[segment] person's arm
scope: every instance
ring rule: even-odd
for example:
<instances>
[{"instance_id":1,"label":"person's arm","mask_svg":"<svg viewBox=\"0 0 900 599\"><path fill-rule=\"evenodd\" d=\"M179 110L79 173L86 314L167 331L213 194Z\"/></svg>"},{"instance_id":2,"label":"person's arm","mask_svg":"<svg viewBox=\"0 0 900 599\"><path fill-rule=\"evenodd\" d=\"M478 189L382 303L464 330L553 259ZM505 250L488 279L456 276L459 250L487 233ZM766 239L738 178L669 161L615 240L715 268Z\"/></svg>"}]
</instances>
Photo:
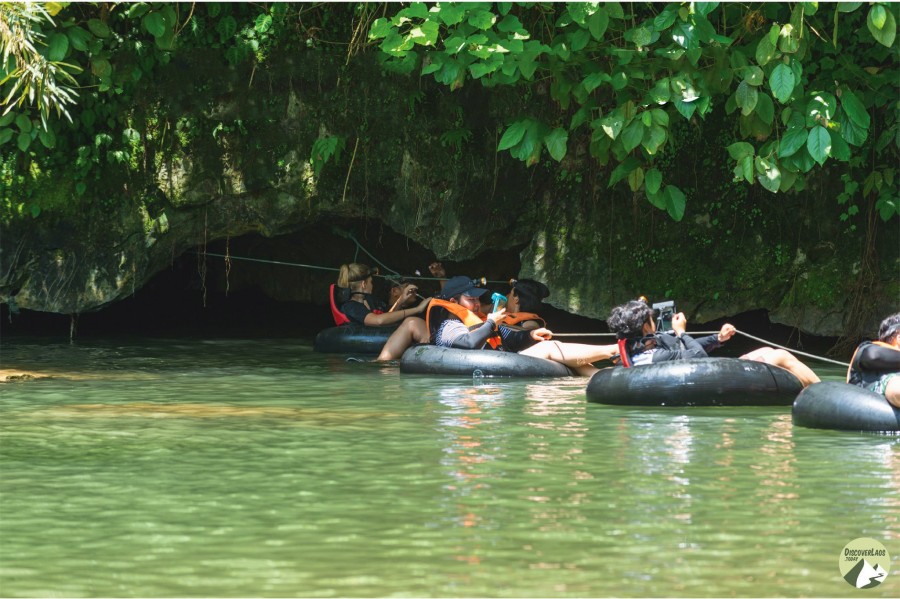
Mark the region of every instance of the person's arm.
<instances>
[{"instance_id":1,"label":"person's arm","mask_svg":"<svg viewBox=\"0 0 900 599\"><path fill-rule=\"evenodd\" d=\"M674 336L665 333L657 336L657 344L658 348L652 353L652 363L667 361L682 360L693 358L704 358L708 357L707 353L697 340L684 333Z\"/></svg>"},{"instance_id":2,"label":"person's arm","mask_svg":"<svg viewBox=\"0 0 900 599\"><path fill-rule=\"evenodd\" d=\"M364 324L368 326L386 326L400 322L407 317L418 315L425 311L431 298L424 298L417 306L380 314L369 312L365 318Z\"/></svg>"},{"instance_id":3,"label":"person's arm","mask_svg":"<svg viewBox=\"0 0 900 599\"><path fill-rule=\"evenodd\" d=\"M869 344L861 350L857 361L858 367L862 370L873 372L900 372L900 350L897 350L873 344Z\"/></svg>"},{"instance_id":4,"label":"person's arm","mask_svg":"<svg viewBox=\"0 0 900 599\"><path fill-rule=\"evenodd\" d=\"M713 334L698 338L696 341L707 353L709 353L714 350L720 348L722 345L717 334Z\"/></svg>"},{"instance_id":5,"label":"person's arm","mask_svg":"<svg viewBox=\"0 0 900 599\"><path fill-rule=\"evenodd\" d=\"M466 329L465 325L460 324L466 332L460 334L453 338L451 343L451 347L463 349L481 349L494 331L494 322L488 319L484 324L475 329L470 331Z\"/></svg>"}]
</instances>

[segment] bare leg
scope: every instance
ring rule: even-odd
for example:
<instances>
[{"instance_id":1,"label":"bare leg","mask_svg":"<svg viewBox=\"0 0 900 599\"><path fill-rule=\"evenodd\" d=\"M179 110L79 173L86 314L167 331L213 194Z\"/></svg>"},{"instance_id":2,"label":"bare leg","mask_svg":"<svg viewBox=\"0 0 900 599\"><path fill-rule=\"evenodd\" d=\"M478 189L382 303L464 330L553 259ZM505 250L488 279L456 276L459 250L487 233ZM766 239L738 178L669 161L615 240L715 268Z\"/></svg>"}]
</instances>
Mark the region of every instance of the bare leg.
<instances>
[{"instance_id":1,"label":"bare leg","mask_svg":"<svg viewBox=\"0 0 900 599\"><path fill-rule=\"evenodd\" d=\"M429 340L429 334L424 320L417 317L410 317L405 319L394 333L389 337L377 359L379 361L385 361L396 360L400 358L406 349L415 343L427 343Z\"/></svg>"},{"instance_id":2,"label":"bare leg","mask_svg":"<svg viewBox=\"0 0 900 599\"><path fill-rule=\"evenodd\" d=\"M767 347L762 347L740 357L742 359L762 362L784 368L796 376L804 387L820 382L819 377L807 366L790 353L784 350Z\"/></svg>"},{"instance_id":3,"label":"bare leg","mask_svg":"<svg viewBox=\"0 0 900 599\"><path fill-rule=\"evenodd\" d=\"M567 343L555 341L541 341L533 346L519 352L522 355L541 358L561 363L569 367L582 376L590 376L598 370L590 364L595 362L608 359L618 353L618 345L595 345L572 343Z\"/></svg>"},{"instance_id":4,"label":"bare leg","mask_svg":"<svg viewBox=\"0 0 900 599\"><path fill-rule=\"evenodd\" d=\"M885 396L888 402L900 409L900 376L894 376L889 380L885 390Z\"/></svg>"}]
</instances>

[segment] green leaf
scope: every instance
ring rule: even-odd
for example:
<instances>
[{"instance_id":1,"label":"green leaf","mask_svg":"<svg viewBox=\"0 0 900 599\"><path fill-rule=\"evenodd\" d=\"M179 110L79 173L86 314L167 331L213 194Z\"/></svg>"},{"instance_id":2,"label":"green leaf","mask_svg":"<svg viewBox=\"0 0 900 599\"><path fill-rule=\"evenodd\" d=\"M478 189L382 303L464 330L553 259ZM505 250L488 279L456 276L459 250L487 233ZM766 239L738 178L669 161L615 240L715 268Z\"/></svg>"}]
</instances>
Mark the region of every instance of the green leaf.
<instances>
[{"instance_id":1,"label":"green leaf","mask_svg":"<svg viewBox=\"0 0 900 599\"><path fill-rule=\"evenodd\" d=\"M492 28L496 20L496 16L489 10L480 9L471 12L467 20L468 24L480 30L487 30Z\"/></svg>"},{"instance_id":2,"label":"green leaf","mask_svg":"<svg viewBox=\"0 0 900 599\"><path fill-rule=\"evenodd\" d=\"M760 93L759 96L756 108L756 113L763 122L768 125L772 125L774 118L774 104L770 96L765 93Z\"/></svg>"},{"instance_id":3,"label":"green leaf","mask_svg":"<svg viewBox=\"0 0 900 599\"><path fill-rule=\"evenodd\" d=\"M150 7L147 3L141 2L131 4L131 5L127 11L127 15L129 19L138 19L148 11Z\"/></svg>"},{"instance_id":4,"label":"green leaf","mask_svg":"<svg viewBox=\"0 0 900 599\"><path fill-rule=\"evenodd\" d=\"M623 179L634 170L640 166L641 163L636 157L630 156L620 164L613 170L607 187L611 187Z\"/></svg>"},{"instance_id":5,"label":"green leaf","mask_svg":"<svg viewBox=\"0 0 900 599\"><path fill-rule=\"evenodd\" d=\"M849 13L853 12L859 8L863 3L861 2L838 2L836 8L839 13Z\"/></svg>"},{"instance_id":6,"label":"green leaf","mask_svg":"<svg viewBox=\"0 0 900 599\"><path fill-rule=\"evenodd\" d=\"M91 60L91 70L94 75L100 78L103 78L107 76L111 73L112 69L110 62L106 58L98 57Z\"/></svg>"},{"instance_id":7,"label":"green leaf","mask_svg":"<svg viewBox=\"0 0 900 599\"><path fill-rule=\"evenodd\" d=\"M756 165L757 169L760 174L756 177L760 183L764 188L773 193L778 193L781 183L781 172L777 165L774 163L758 157Z\"/></svg>"},{"instance_id":8,"label":"green leaf","mask_svg":"<svg viewBox=\"0 0 900 599\"><path fill-rule=\"evenodd\" d=\"M19 133L17 140L17 145L20 151L25 152L31 144L32 138L30 134L26 133Z\"/></svg>"},{"instance_id":9,"label":"green leaf","mask_svg":"<svg viewBox=\"0 0 900 599\"><path fill-rule=\"evenodd\" d=\"M851 150L842 136L837 134L835 135L831 135L831 140L832 146L830 155L837 160L844 162L849 161L852 155Z\"/></svg>"},{"instance_id":10,"label":"green leaf","mask_svg":"<svg viewBox=\"0 0 900 599\"><path fill-rule=\"evenodd\" d=\"M621 2L607 2L606 5L610 17L618 19L625 19L624 11L620 3Z\"/></svg>"},{"instance_id":11,"label":"green leaf","mask_svg":"<svg viewBox=\"0 0 900 599\"><path fill-rule=\"evenodd\" d=\"M498 151L506 150L518 144L522 139L529 125L529 119L524 119L511 124L504 133L497 148Z\"/></svg>"},{"instance_id":12,"label":"green leaf","mask_svg":"<svg viewBox=\"0 0 900 599\"><path fill-rule=\"evenodd\" d=\"M626 152L630 152L636 148L642 141L644 133L644 125L640 120L634 119L624 130L622 133L622 142Z\"/></svg>"},{"instance_id":13,"label":"green leaf","mask_svg":"<svg viewBox=\"0 0 900 599\"><path fill-rule=\"evenodd\" d=\"M104 38L109 37L111 32L109 27L104 23L97 19L90 19L87 23L89 30L96 36L100 38Z\"/></svg>"},{"instance_id":14,"label":"green leaf","mask_svg":"<svg viewBox=\"0 0 900 599\"><path fill-rule=\"evenodd\" d=\"M736 105L742 109L742 114L746 116L752 113L758 101L758 94L757 89L753 86L748 84L747 81L742 81L738 86L736 93Z\"/></svg>"},{"instance_id":15,"label":"green leaf","mask_svg":"<svg viewBox=\"0 0 900 599\"><path fill-rule=\"evenodd\" d=\"M732 159L739 160L746 156L752 156L755 154L755 150L753 146L746 142L737 142L728 146L727 150Z\"/></svg>"},{"instance_id":16,"label":"green leaf","mask_svg":"<svg viewBox=\"0 0 900 599\"><path fill-rule=\"evenodd\" d=\"M887 12L884 7L876 3L872 7L869 13L868 18L874 27L880 30L884 28L887 18Z\"/></svg>"},{"instance_id":17,"label":"green leaf","mask_svg":"<svg viewBox=\"0 0 900 599\"><path fill-rule=\"evenodd\" d=\"M646 193L646 196L649 202L655 207L661 210L666 210L666 194L665 189L656 193Z\"/></svg>"},{"instance_id":18,"label":"green leaf","mask_svg":"<svg viewBox=\"0 0 900 599\"><path fill-rule=\"evenodd\" d=\"M164 19L161 13L157 12L152 12L145 15L142 20L143 25L148 32L155 37L161 37L165 32L166 28ZM221 28L221 21L219 25Z\"/></svg>"},{"instance_id":19,"label":"green leaf","mask_svg":"<svg viewBox=\"0 0 900 599\"><path fill-rule=\"evenodd\" d=\"M58 62L63 60L68 52L69 44L69 39L65 34L59 33L53 33L48 39L48 45L49 49L47 58L52 62Z\"/></svg>"},{"instance_id":20,"label":"green leaf","mask_svg":"<svg viewBox=\"0 0 900 599\"><path fill-rule=\"evenodd\" d=\"M478 62L469 66L469 70L473 78L474 79L478 79L499 69L501 63L495 62Z\"/></svg>"},{"instance_id":21,"label":"green leaf","mask_svg":"<svg viewBox=\"0 0 900 599\"><path fill-rule=\"evenodd\" d=\"M844 90L841 96L841 104L846 114L855 124L864 129L869 129L871 122L870 115L861 101L851 90Z\"/></svg>"},{"instance_id":22,"label":"green leaf","mask_svg":"<svg viewBox=\"0 0 900 599\"><path fill-rule=\"evenodd\" d=\"M697 108L697 101L686 102L680 99L675 99L674 104L679 113L687 120L690 120Z\"/></svg>"},{"instance_id":23,"label":"green leaf","mask_svg":"<svg viewBox=\"0 0 900 599\"><path fill-rule=\"evenodd\" d=\"M776 51L775 45L770 41L770 37L768 35L764 35L759 42L756 49L755 56L757 63L761 66L763 66L770 62L775 55Z\"/></svg>"},{"instance_id":24,"label":"green leaf","mask_svg":"<svg viewBox=\"0 0 900 599\"><path fill-rule=\"evenodd\" d=\"M831 152L831 136L824 127L817 125L809 133L806 144L807 149L812 157L820 166L824 164Z\"/></svg>"},{"instance_id":25,"label":"green leaf","mask_svg":"<svg viewBox=\"0 0 900 599\"><path fill-rule=\"evenodd\" d=\"M841 135L848 144L856 146L861 146L866 140L868 136L868 129L862 127L855 123L848 115L846 110L842 110L839 116L839 121L841 125Z\"/></svg>"},{"instance_id":26,"label":"green leaf","mask_svg":"<svg viewBox=\"0 0 900 599\"><path fill-rule=\"evenodd\" d=\"M679 223L683 218L686 206L686 198L683 192L677 187L673 185L667 185L665 189L666 203L666 209L671 218Z\"/></svg>"},{"instance_id":27,"label":"green leaf","mask_svg":"<svg viewBox=\"0 0 900 599\"><path fill-rule=\"evenodd\" d=\"M515 15L506 15L497 25L497 30L504 33L523 33L525 30L520 20ZM451 8L460 12L460 15L456 22L448 22L445 18L444 22L449 25L453 25L457 22L462 19L462 12L464 9L459 5L441 3L441 13L446 10ZM455 18L455 14L452 16Z\"/></svg>"},{"instance_id":28,"label":"green leaf","mask_svg":"<svg viewBox=\"0 0 900 599\"><path fill-rule=\"evenodd\" d=\"M661 172L657 168L652 168L646 172L644 179L645 189L648 194L653 195L659 191L662 180Z\"/></svg>"},{"instance_id":29,"label":"green leaf","mask_svg":"<svg viewBox=\"0 0 900 599\"><path fill-rule=\"evenodd\" d=\"M32 122L28 116L24 114L18 114L15 118L15 123L21 133L30 133L32 129Z\"/></svg>"},{"instance_id":30,"label":"green leaf","mask_svg":"<svg viewBox=\"0 0 900 599\"><path fill-rule=\"evenodd\" d=\"M887 222L889 220L895 215L900 214L900 202L895 198L888 194L883 194L878 200L875 205L875 208L879 211L879 215L883 221Z\"/></svg>"},{"instance_id":31,"label":"green leaf","mask_svg":"<svg viewBox=\"0 0 900 599\"><path fill-rule=\"evenodd\" d=\"M744 79L747 83L753 86L758 86L762 84L764 80L764 72L760 67L756 66L751 66L746 69Z\"/></svg>"},{"instance_id":32,"label":"green leaf","mask_svg":"<svg viewBox=\"0 0 900 599\"><path fill-rule=\"evenodd\" d=\"M0 119L0 127L5 127L9 125L14 121L17 116L17 112L11 111L3 115Z\"/></svg>"},{"instance_id":33,"label":"green leaf","mask_svg":"<svg viewBox=\"0 0 900 599\"><path fill-rule=\"evenodd\" d=\"M794 74L790 67L781 62L772 72L769 81L770 87L774 95L782 104L786 104L792 93L796 83Z\"/></svg>"},{"instance_id":34,"label":"green leaf","mask_svg":"<svg viewBox=\"0 0 900 599\"><path fill-rule=\"evenodd\" d=\"M265 13L261 13L256 19L254 24L254 28L257 32L262 33L268 32L271 28L273 21L272 15Z\"/></svg>"},{"instance_id":35,"label":"green leaf","mask_svg":"<svg viewBox=\"0 0 900 599\"><path fill-rule=\"evenodd\" d=\"M640 188L644 181L644 173L643 169L639 167L630 173L627 178L629 186L632 192L637 192Z\"/></svg>"},{"instance_id":36,"label":"green leaf","mask_svg":"<svg viewBox=\"0 0 900 599\"><path fill-rule=\"evenodd\" d=\"M590 33L593 38L598 41L601 41L608 27L609 21L609 14L605 8L601 6L590 18L588 24Z\"/></svg>"},{"instance_id":37,"label":"green leaf","mask_svg":"<svg viewBox=\"0 0 900 599\"><path fill-rule=\"evenodd\" d=\"M754 169L754 159L752 155L746 155L739 159L736 169L739 178L742 176L746 182L751 184L753 183Z\"/></svg>"},{"instance_id":38,"label":"green leaf","mask_svg":"<svg viewBox=\"0 0 900 599\"><path fill-rule=\"evenodd\" d=\"M870 11L867 20L867 26L870 32L877 42L889 48L893 45L896 35L896 22L894 16L890 10L887 10L876 3ZM877 12L879 8L884 14L884 23L882 27L877 27L877 23L873 14Z\"/></svg>"},{"instance_id":39,"label":"green leaf","mask_svg":"<svg viewBox=\"0 0 900 599\"><path fill-rule=\"evenodd\" d=\"M369 32L368 38L372 40L380 39L385 37L394 30L394 27L390 20L386 18L378 18L373 23Z\"/></svg>"},{"instance_id":40,"label":"green leaf","mask_svg":"<svg viewBox=\"0 0 900 599\"><path fill-rule=\"evenodd\" d=\"M229 15L222 18L216 26L216 30L220 37L220 41L227 41L234 37L237 30L237 21L231 16ZM165 31L165 23L163 19L163 28ZM155 37L161 37L161 35L157 36L154 32Z\"/></svg>"},{"instance_id":41,"label":"green leaf","mask_svg":"<svg viewBox=\"0 0 900 599\"><path fill-rule=\"evenodd\" d=\"M545 137L544 142L550 155L558 162L562 161L567 152L567 148L568 132L562 128L556 128Z\"/></svg>"},{"instance_id":42,"label":"green leaf","mask_svg":"<svg viewBox=\"0 0 900 599\"><path fill-rule=\"evenodd\" d=\"M664 78L657 81L652 89L648 93L649 98L656 104L665 104L670 100L671 94L669 78Z\"/></svg>"},{"instance_id":43,"label":"green leaf","mask_svg":"<svg viewBox=\"0 0 900 599\"><path fill-rule=\"evenodd\" d=\"M13 129L8 128L0 129L0 146L6 143L13 137L14 133Z\"/></svg>"},{"instance_id":44,"label":"green leaf","mask_svg":"<svg viewBox=\"0 0 900 599\"><path fill-rule=\"evenodd\" d=\"M624 124L624 120L621 114L617 112L613 112L613 113L602 119L601 124L602 129L610 139L615 140L622 130Z\"/></svg>"},{"instance_id":45,"label":"green leaf","mask_svg":"<svg viewBox=\"0 0 900 599\"><path fill-rule=\"evenodd\" d=\"M76 26L68 29L66 33L72 45L77 51L86 51L91 38L91 34L82 28Z\"/></svg>"},{"instance_id":46,"label":"green leaf","mask_svg":"<svg viewBox=\"0 0 900 599\"><path fill-rule=\"evenodd\" d=\"M655 30L661 32L673 25L678 15L678 6L669 4L660 14L656 16L653 22Z\"/></svg>"},{"instance_id":47,"label":"green leaf","mask_svg":"<svg viewBox=\"0 0 900 599\"><path fill-rule=\"evenodd\" d=\"M780 141L778 149L778 157L782 158L795 154L800 148L805 146L808 135L807 129L803 128L790 128L785 134Z\"/></svg>"},{"instance_id":48,"label":"green leaf","mask_svg":"<svg viewBox=\"0 0 900 599\"><path fill-rule=\"evenodd\" d=\"M46 130L42 129L38 131L38 136L41 142L46 148L51 149L55 147L56 143L56 136L52 130Z\"/></svg>"},{"instance_id":49,"label":"green leaf","mask_svg":"<svg viewBox=\"0 0 900 599\"><path fill-rule=\"evenodd\" d=\"M646 129L642 140L642 144L647 151L651 156L656 154L661 146L666 141L667 135L666 129L661 126L655 124Z\"/></svg>"},{"instance_id":50,"label":"green leaf","mask_svg":"<svg viewBox=\"0 0 900 599\"><path fill-rule=\"evenodd\" d=\"M586 91L589 93L593 91L601 85L602 83L611 81L609 75L601 72L589 74L583 81L582 84Z\"/></svg>"}]
</instances>

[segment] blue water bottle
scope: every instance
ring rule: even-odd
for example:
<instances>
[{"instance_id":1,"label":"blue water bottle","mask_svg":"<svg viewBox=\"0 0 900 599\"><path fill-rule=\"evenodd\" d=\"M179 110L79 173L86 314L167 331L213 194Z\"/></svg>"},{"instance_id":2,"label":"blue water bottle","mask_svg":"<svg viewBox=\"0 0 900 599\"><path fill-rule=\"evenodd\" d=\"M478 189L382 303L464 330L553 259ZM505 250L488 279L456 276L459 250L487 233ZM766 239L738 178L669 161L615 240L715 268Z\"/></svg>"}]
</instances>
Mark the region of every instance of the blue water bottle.
<instances>
[{"instance_id":1,"label":"blue water bottle","mask_svg":"<svg viewBox=\"0 0 900 599\"><path fill-rule=\"evenodd\" d=\"M491 299L493 302L493 312L497 311L499 306L501 303L505 306L507 302L507 297L499 293L492 293Z\"/></svg>"}]
</instances>

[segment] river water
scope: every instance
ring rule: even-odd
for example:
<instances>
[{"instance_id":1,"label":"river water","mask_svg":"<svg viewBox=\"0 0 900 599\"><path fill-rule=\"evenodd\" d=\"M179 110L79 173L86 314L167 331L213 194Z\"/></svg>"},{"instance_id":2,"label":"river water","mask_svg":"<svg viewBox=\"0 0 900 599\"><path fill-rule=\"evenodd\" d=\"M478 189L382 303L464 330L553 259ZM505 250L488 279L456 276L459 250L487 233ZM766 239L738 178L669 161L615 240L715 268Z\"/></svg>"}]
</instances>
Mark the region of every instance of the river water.
<instances>
[{"instance_id":1,"label":"river water","mask_svg":"<svg viewBox=\"0 0 900 599\"><path fill-rule=\"evenodd\" d=\"M25 338L2 340L1 367L42 371L55 377L0 385L0 595L7 597L305 596L310 597L423 596L577 597L840 596L895 597L900 595L900 571L872 590L857 591L841 578L838 561L843 546L857 537L873 537L888 547L895 571L900 557L900 438L793 428L789 408L634 409L587 404L584 379L482 381L401 375L395 366L356 364L312 352L310 340L215 340L115 339L58 344ZM839 370L815 368L825 378L839 380Z\"/></svg>"}]
</instances>

